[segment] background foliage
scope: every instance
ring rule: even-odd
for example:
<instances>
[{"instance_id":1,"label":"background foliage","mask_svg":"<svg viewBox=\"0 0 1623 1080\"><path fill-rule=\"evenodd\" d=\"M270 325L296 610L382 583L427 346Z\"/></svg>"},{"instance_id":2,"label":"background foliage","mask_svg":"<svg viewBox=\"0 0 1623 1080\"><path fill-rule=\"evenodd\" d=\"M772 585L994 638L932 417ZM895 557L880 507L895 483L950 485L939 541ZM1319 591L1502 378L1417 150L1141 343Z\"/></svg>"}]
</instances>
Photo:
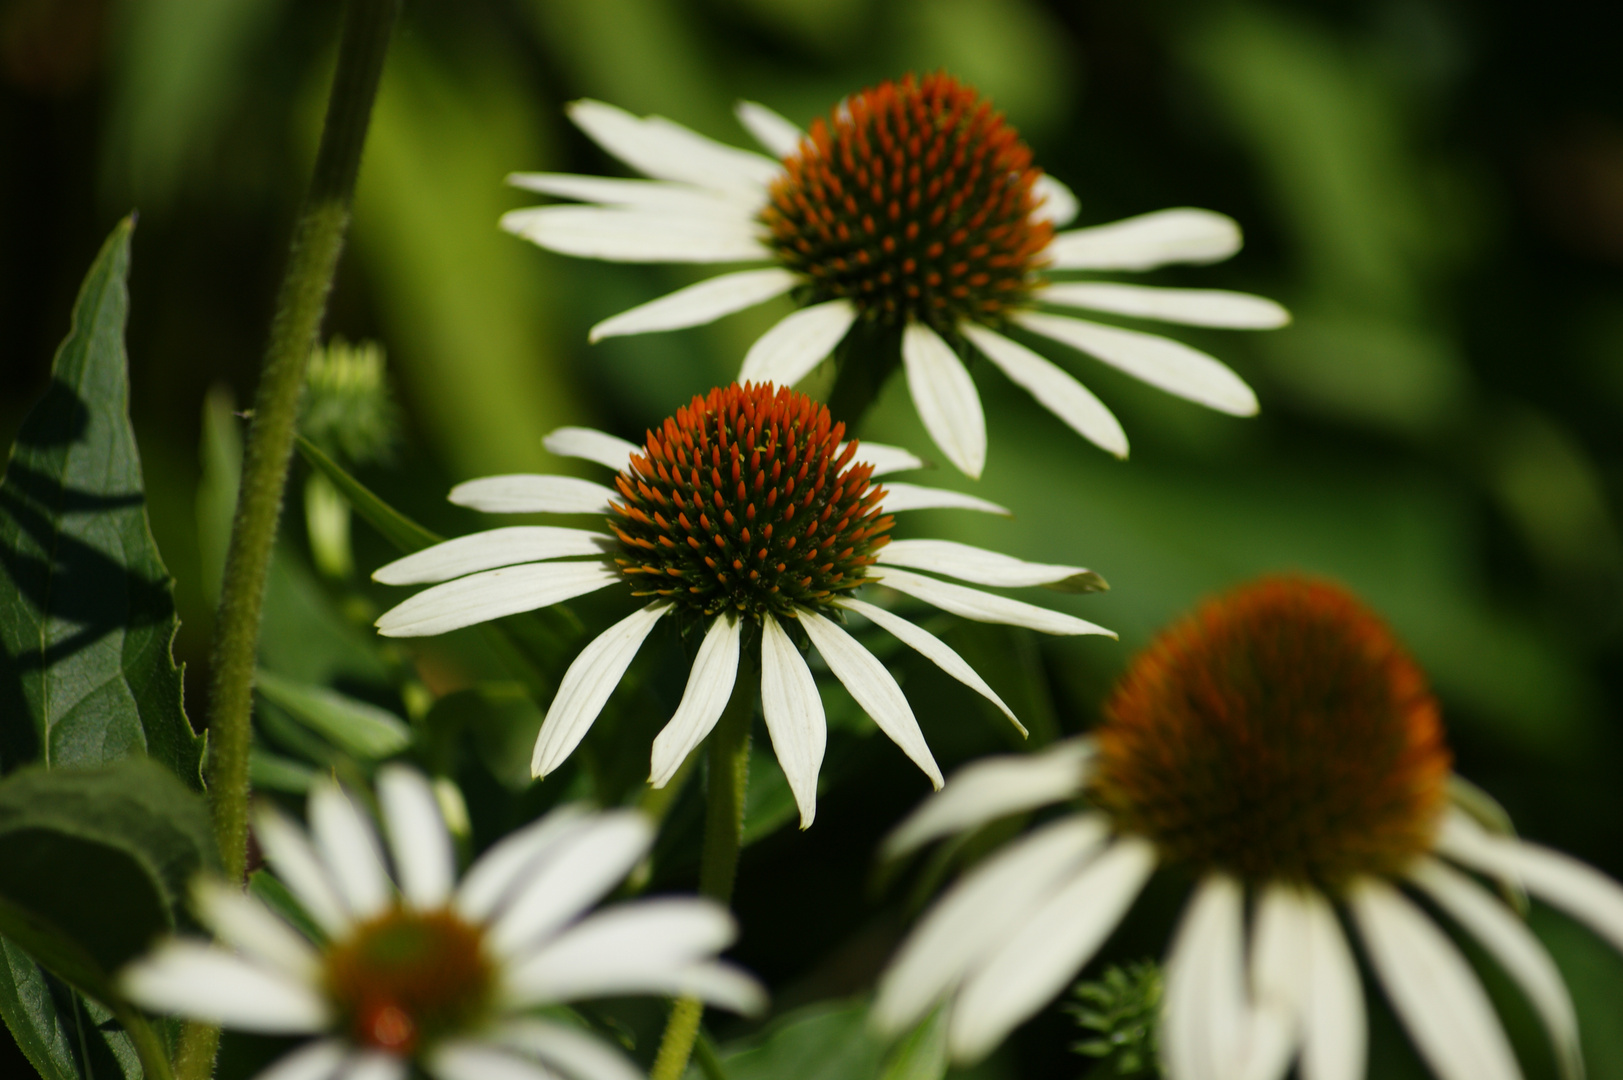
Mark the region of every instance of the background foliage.
<instances>
[{"instance_id":1,"label":"background foliage","mask_svg":"<svg viewBox=\"0 0 1623 1080\"><path fill-rule=\"evenodd\" d=\"M682 271L566 262L498 232L496 217L530 198L500 185L509 170L616 170L562 119L561 103L588 94L743 143L728 108L747 95L804 123L850 89L911 69L947 67L993 95L1050 170L1079 191L1085 224L1179 204L1224 210L1247 226L1248 248L1227 265L1159 273L1158 282L1243 288L1284 300L1297 322L1274 335L1181 334L1230 361L1259 390L1264 414L1248 422L1212 415L1079 360L1073 367L1122 415L1135 451L1124 466L1088 448L990 370L975 373L988 407L992 452L981 490L1016 510L1013 522L932 514L918 531L1100 570L1113 592L1052 602L1122 631L1122 643L1047 640L943 622L941 628L1044 740L1088 727L1115 671L1156 627L1206 593L1270 569L1339 577L1386 613L1443 695L1460 770L1501 798L1523 831L1622 876L1623 531L1623 86L1601 4L1356 0L1311 3L1088 0L413 0L389 60L328 332L384 344L406 428L393 464L361 467L358 478L423 525L447 536L479 526L441 497L454 481L491 472L573 468L541 450L540 434L563 422L591 422L632 438L687 396L725 380L776 309L742 314L711 328L586 345L592 322L689 280ZM0 436L8 445L47 380L80 281L115 221L137 206L128 343L132 401L152 531L175 586L189 715L205 716L206 651L240 439L231 403L250 396L294 209L308 175L335 38L334 5L296 0L8 0L0 10ZM294 797L317 768L359 777L412 733L423 761L460 779L470 804L470 848L571 792L617 797L637 790L641 754L603 754L620 740L643 746L680 693L679 662L640 666L574 768L531 788L522 765L555 672L529 659L608 621L612 604L577 604L580 625L534 618L404 651L378 642L364 626L394 594L316 570L293 492L267 614L256 784ZM807 1047L834 1046L860 1015L831 1003L866 987L938 868L880 879L871 862L876 838L927 790L923 779L832 692L828 793L811 832L780 829L790 807L767 754L758 756L738 902L745 935L736 955L771 982L780 1015L819 1002L797 1034ZM1535 914L1578 999L1593 1077L1623 1077L1623 963L1556 915ZM1013 744L998 718L955 684L897 656L926 733L944 766ZM1081 1073L1073 1025L1057 1006L1019 1035L986 1075ZM652 873L655 888L690 884L700 807L678 799ZM1105 961L1151 953L1181 895L1173 881L1118 934ZM929 446L897 385L863 434L919 448ZM1531 1076L1548 1074L1549 1058L1524 1007L1495 984ZM1413 1075L1411 1054L1378 1010L1372 1075ZM382 533L354 526L361 577L396 550ZM879 1069L883 1051L851 1039L830 1070ZM244 1040L227 1053L224 1076L239 1075L270 1049ZM766 1075L777 1044L737 1058L737 1075ZM659 1021L628 1008L617 1014L632 1035Z\"/></svg>"}]
</instances>

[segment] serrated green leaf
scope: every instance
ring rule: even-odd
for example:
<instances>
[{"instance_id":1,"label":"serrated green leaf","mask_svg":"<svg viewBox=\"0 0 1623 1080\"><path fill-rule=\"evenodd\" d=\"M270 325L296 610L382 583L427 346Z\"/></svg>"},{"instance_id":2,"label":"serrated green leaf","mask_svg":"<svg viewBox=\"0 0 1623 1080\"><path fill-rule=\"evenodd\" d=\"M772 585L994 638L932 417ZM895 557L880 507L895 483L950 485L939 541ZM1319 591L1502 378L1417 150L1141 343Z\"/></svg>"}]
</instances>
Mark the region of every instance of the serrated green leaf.
<instances>
[{"instance_id":1,"label":"serrated green leaf","mask_svg":"<svg viewBox=\"0 0 1623 1080\"><path fill-rule=\"evenodd\" d=\"M337 746L357 757L368 760L380 760L398 753L410 743L411 733L406 724L387 710L324 687L308 685L261 669L256 676L256 688L260 694L283 709L290 715Z\"/></svg>"},{"instance_id":2,"label":"serrated green leaf","mask_svg":"<svg viewBox=\"0 0 1623 1080\"><path fill-rule=\"evenodd\" d=\"M203 741L194 734L183 711L181 673L170 652L177 626L170 578L149 531L139 455L127 412L128 386L124 336L132 218L115 228L85 279L73 311L71 331L54 357L52 381L19 430L0 491L0 756L7 769L36 760L51 765L93 765L147 753L198 789Z\"/></svg>"}]
</instances>

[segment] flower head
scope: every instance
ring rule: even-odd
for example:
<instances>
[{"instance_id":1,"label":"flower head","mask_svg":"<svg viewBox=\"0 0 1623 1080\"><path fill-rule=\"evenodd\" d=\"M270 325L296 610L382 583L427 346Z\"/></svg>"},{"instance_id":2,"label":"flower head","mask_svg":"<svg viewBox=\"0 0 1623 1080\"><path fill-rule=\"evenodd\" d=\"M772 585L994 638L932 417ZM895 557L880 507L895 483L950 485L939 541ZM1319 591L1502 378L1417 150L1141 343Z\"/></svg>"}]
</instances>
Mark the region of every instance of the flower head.
<instances>
[{"instance_id":1,"label":"flower head","mask_svg":"<svg viewBox=\"0 0 1623 1080\"><path fill-rule=\"evenodd\" d=\"M1239 250L1240 232L1232 220L1206 210L1178 209L1061 233L1078 211L1074 195L1034 165L1030 148L978 92L944 73L887 82L850 96L804 132L760 104L741 103L738 117L773 157L725 146L660 117L638 118L598 101L577 102L569 114L591 138L651 180L623 180L561 174L518 174L510 179L521 187L590 204L531 207L504 216L503 227L552 251L613 261L769 264L721 275L614 316L592 329L592 339L695 326L788 293L798 308L760 338L747 353L739 378L792 385L853 335L878 335L885 372L899 359L921 419L943 453L964 472L978 477L985 461L986 435L980 400L964 361L981 355L1079 433L1118 456L1127 453L1127 439L1111 412L1076 379L1008 334L1016 329L1078 349L1169 392L1236 415L1256 412L1256 397L1230 369L1204 353L1166 338L1055 313L1050 308L1079 309L1195 325L1263 329L1284 325L1289 315L1271 300L1223 291L1150 288L1060 278L1072 271L1145 270L1172 263L1218 262ZM841 363L868 362L848 349Z\"/></svg>"},{"instance_id":2,"label":"flower head","mask_svg":"<svg viewBox=\"0 0 1623 1080\"><path fill-rule=\"evenodd\" d=\"M612 533L547 526L504 528L451 540L378 569L373 578L388 584L439 583L383 614L377 627L389 637L433 634L552 604L617 584L650 602L591 641L565 673L537 741L531 769L539 777L557 768L581 741L650 632L667 615L703 626L703 638L677 712L654 742L650 782L662 787L716 724L732 694L744 645L760 650L761 711L806 827L815 814L816 781L826 742L823 707L810 670L792 633L797 629L880 728L939 786L942 777L897 680L839 623L848 613L873 621L1015 718L1003 701L956 652L924 629L856 595L863 586L877 583L969 619L1023 626L1054 634L1109 634L1084 620L916 572L921 569L996 588L1041 585L1078 591L1104 587L1097 575L1081 567L1032 563L948 540L890 540L893 513L935 506L1006 513L992 503L950 491L873 480L876 475L918 467L920 461L898 448L850 442L824 406L790 389L747 383L713 390L647 433L642 446L579 427L558 430L546 440L553 452L589 459L616 471L614 489L566 476L504 476L471 481L452 490L451 501L490 512L603 513Z\"/></svg>"},{"instance_id":3,"label":"flower head","mask_svg":"<svg viewBox=\"0 0 1623 1080\"><path fill-rule=\"evenodd\" d=\"M1298 1057L1306 1080L1358 1080L1364 1073L1366 1033L1358 970L1335 908L1346 909L1375 972L1422 1055L1443 1080L1520 1076L1504 1032L1460 949L1406 893L1424 896L1478 943L1522 987L1548 1030L1566 1076L1581 1075L1575 1014L1555 965L1513 911L1465 870L1525 889L1574 915L1623 949L1623 887L1570 858L1489 829L1448 800L1450 762L1436 708L1419 671L1378 619L1341 588L1298 578L1258 583L1208 604L1168 631L1133 663L1110 699L1099 731L1033 756L972 764L898 828L887 843L893 854L1010 813L1073 800L1077 810L1055 818L972 870L928 913L881 980L875 1016L886 1029L906 1028L943 997L950 999L950 1042L958 1058L978 1058L1059 992L1102 945L1158 865L1183 868L1198 880L1168 957L1160 1033L1164 1069L1171 1080L1283 1077Z\"/></svg>"},{"instance_id":4,"label":"flower head","mask_svg":"<svg viewBox=\"0 0 1623 1080\"><path fill-rule=\"evenodd\" d=\"M321 933L312 941L255 898L217 881L201 881L194 894L197 915L219 938L218 946L180 938L167 940L121 973L124 992L142 1006L254 1032L313 1036L265 1074L341 1080L405 1080L414 1062L442 1080L465 1080L484 1075L562 1076L574 1080L631 1080L641 1074L616 1050L580 1029L530 1015L542 1007L584 998L631 994L691 994L736 1011L756 1011L764 1002L755 980L714 958L736 935L730 915L709 899L661 898L624 903L597 914L585 914L644 857L654 838L650 824L634 812L563 808L500 841L456 884L452 845L430 786L418 772L387 765L377 781L395 873L389 874L373 824L336 785L323 782L310 795L311 836L272 809L260 812L255 831L271 865Z\"/></svg>"}]
</instances>

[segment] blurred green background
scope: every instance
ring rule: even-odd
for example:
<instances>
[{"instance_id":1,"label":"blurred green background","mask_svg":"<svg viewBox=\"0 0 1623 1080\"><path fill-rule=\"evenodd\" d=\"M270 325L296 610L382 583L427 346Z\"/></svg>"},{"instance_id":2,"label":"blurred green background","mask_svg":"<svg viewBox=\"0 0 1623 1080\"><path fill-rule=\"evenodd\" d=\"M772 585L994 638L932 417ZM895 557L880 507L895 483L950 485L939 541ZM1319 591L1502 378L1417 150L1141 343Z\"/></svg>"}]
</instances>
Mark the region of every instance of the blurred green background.
<instances>
[{"instance_id":1,"label":"blurred green background","mask_svg":"<svg viewBox=\"0 0 1623 1080\"><path fill-rule=\"evenodd\" d=\"M1247 228L1247 248L1229 263L1159 272L1152 281L1259 291L1291 306L1296 323L1270 335L1176 332L1230 362L1260 392L1262 416L1237 421L1164 396L1074 354L1064 361L1121 416L1134 445L1127 464L1093 450L991 370L976 370L991 430L990 462L978 486L942 469L928 481L971 488L1016 510L1013 521L935 512L916 531L1100 570L1111 593L1052 601L1120 631L1123 641L1052 641L958 629L952 639L1044 736L1087 728L1116 671L1151 632L1202 596L1265 571L1298 570L1338 577L1380 608L1416 652L1444 699L1461 771L1501 799L1524 832L1623 876L1623 265L1623 78L1606 4L1369 0L1311 3L1144 0L408 0L377 108L328 332L384 344L406 424L399 454L362 477L432 528L456 534L479 524L442 501L450 484L479 474L569 467L542 452L540 435L560 423L593 423L632 438L685 399L731 377L748 343L780 312L763 308L699 330L586 345L591 323L695 278L686 271L566 261L497 231L499 214L534 200L501 184L509 170L621 171L564 121L561 104L587 94L743 144L730 104L748 96L804 124L848 91L911 70L945 68L980 86L1024 133L1042 165L1078 191L1084 224L1185 204L1231 213ZM155 534L177 584L191 715L204 716L212 588L201 422L211 387L250 398L293 215L309 169L334 48L337 4L307 0L5 0L0 5L0 435L7 441L44 382L80 277L115 220L138 208L129 341L133 398ZM831 785L812 831L781 830L746 853L741 880L742 958L772 982L781 1010L863 989L912 910L906 886L873 879L874 841L928 786L888 744L854 737L831 748ZM1623 961L1556 916L1534 915L1575 990L1594 1077L1623 1077ZM943 766L1010 745L1005 732L957 686L904 663L910 693ZM993 1069L1029 1077L1081 1074L1067 1021L1053 1009L1019 1035ZM296 475L284 566L341 637L356 633L305 566ZM900 385L892 385L862 434L929 450ZM1495 983L1530 1075L1550 1075L1549 1057L1525 1008ZM1178 893L1118 934L1111 956L1154 953ZM1371 1075L1408 1075L1417 1066L1380 1012ZM475 677L430 651L418 671L436 695ZM388 550L357 523L357 561L368 572Z\"/></svg>"}]
</instances>

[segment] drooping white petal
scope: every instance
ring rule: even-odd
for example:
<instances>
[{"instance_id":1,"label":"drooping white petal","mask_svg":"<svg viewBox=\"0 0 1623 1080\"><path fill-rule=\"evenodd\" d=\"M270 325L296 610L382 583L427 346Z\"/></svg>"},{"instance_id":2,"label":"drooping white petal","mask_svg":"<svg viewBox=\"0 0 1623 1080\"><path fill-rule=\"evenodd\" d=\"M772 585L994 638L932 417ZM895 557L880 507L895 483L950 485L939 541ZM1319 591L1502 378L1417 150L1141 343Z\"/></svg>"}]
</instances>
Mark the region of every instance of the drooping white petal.
<instances>
[{"instance_id":1,"label":"drooping white petal","mask_svg":"<svg viewBox=\"0 0 1623 1080\"><path fill-rule=\"evenodd\" d=\"M194 910L199 918L222 942L239 950L256 961L275 967L295 979L312 981L319 975L319 958L309 941L259 901L238 889L212 878L198 878L191 890Z\"/></svg>"},{"instance_id":2,"label":"drooping white petal","mask_svg":"<svg viewBox=\"0 0 1623 1080\"><path fill-rule=\"evenodd\" d=\"M532 1018L521 1018L503 1023L489 1036L493 1042L516 1049L557 1069L572 1080L646 1080L625 1055L604 1040L581 1030L550 1021Z\"/></svg>"},{"instance_id":3,"label":"drooping white petal","mask_svg":"<svg viewBox=\"0 0 1623 1080\"><path fill-rule=\"evenodd\" d=\"M594 343L608 337L647 333L704 325L724 316L749 308L787 292L797 284L797 276L784 269L769 268L728 273L702 281L620 313L595 325L589 332L589 340Z\"/></svg>"},{"instance_id":4,"label":"drooping white petal","mask_svg":"<svg viewBox=\"0 0 1623 1080\"><path fill-rule=\"evenodd\" d=\"M995 951L986 964L966 979L949 1020L948 1043L953 1057L960 1061L977 1060L997 1045L1014 1027L1032 1015L1068 984L1114 929L1155 868L1154 846L1134 837L1118 841L1073 876L1028 917L1015 935Z\"/></svg>"},{"instance_id":5,"label":"drooping white petal","mask_svg":"<svg viewBox=\"0 0 1623 1080\"><path fill-rule=\"evenodd\" d=\"M654 838L650 821L633 810L603 812L563 839L520 880L511 901L489 929L491 946L498 955L510 956L537 943L564 926L620 882L646 853Z\"/></svg>"},{"instance_id":6,"label":"drooping white petal","mask_svg":"<svg viewBox=\"0 0 1623 1080\"><path fill-rule=\"evenodd\" d=\"M868 568L868 578L952 613L977 621L1023 626L1045 633L1061 635L1097 634L1115 638L1114 632L1070 615L951 583L941 581L907 570L886 566L875 565Z\"/></svg>"},{"instance_id":7,"label":"drooping white petal","mask_svg":"<svg viewBox=\"0 0 1623 1080\"><path fill-rule=\"evenodd\" d=\"M559 1074L535 1061L483 1040L452 1039L440 1042L429 1051L423 1063L429 1073L440 1080L564 1080Z\"/></svg>"},{"instance_id":8,"label":"drooping white petal","mask_svg":"<svg viewBox=\"0 0 1623 1080\"><path fill-rule=\"evenodd\" d=\"M619 904L584 919L509 968L505 990L515 1006L569 1000L580 997L643 990L642 981L666 977L724 949L736 938L736 925L727 911L708 899L667 897Z\"/></svg>"},{"instance_id":9,"label":"drooping white petal","mask_svg":"<svg viewBox=\"0 0 1623 1080\"><path fill-rule=\"evenodd\" d=\"M1264 1041L1254 1031L1247 1050L1250 1059L1243 1073L1265 1075L1271 1080L1283 1075L1303 1025L1301 1018L1311 1009L1311 951L1312 938L1309 889L1277 882L1264 887L1256 909L1250 961L1250 984L1257 1020L1278 1016L1283 1040L1272 1055L1259 1051L1257 1044ZM1274 1058L1262 1064L1257 1060L1265 1056Z\"/></svg>"},{"instance_id":10,"label":"drooping white petal","mask_svg":"<svg viewBox=\"0 0 1623 1080\"><path fill-rule=\"evenodd\" d=\"M937 1001L951 993L966 975L989 951L1009 940L1048 897L1107 842L1110 822L1102 815L1072 815L1051 823L1012 843L971 870L926 912L879 978L872 1015L876 1028L892 1036L915 1025Z\"/></svg>"},{"instance_id":11,"label":"drooping white petal","mask_svg":"<svg viewBox=\"0 0 1623 1080\"><path fill-rule=\"evenodd\" d=\"M1584 1074L1575 1008L1557 967L1532 932L1503 904L1470 879L1432 858L1418 860L1407 876L1492 954L1524 991L1549 1033L1565 1078L1576 1080Z\"/></svg>"},{"instance_id":12,"label":"drooping white petal","mask_svg":"<svg viewBox=\"0 0 1623 1080\"><path fill-rule=\"evenodd\" d=\"M432 789L420 772L398 765L387 765L379 770L376 786L390 847L403 896L411 906L421 909L439 908L450 898L455 878L455 852Z\"/></svg>"},{"instance_id":13,"label":"drooping white petal","mask_svg":"<svg viewBox=\"0 0 1623 1080\"><path fill-rule=\"evenodd\" d=\"M591 820L583 804L567 803L550 812L540 819L504 837L489 849L471 866L459 885L452 904L464 918L474 922L488 922L515 894L531 869L571 837L589 826Z\"/></svg>"},{"instance_id":14,"label":"drooping white petal","mask_svg":"<svg viewBox=\"0 0 1623 1080\"><path fill-rule=\"evenodd\" d=\"M1041 203L1031 215L1033 221L1048 221L1056 228L1061 228L1073 221L1080 210L1079 201L1070 188L1045 172L1037 178L1033 190Z\"/></svg>"},{"instance_id":15,"label":"drooping white petal","mask_svg":"<svg viewBox=\"0 0 1623 1080\"><path fill-rule=\"evenodd\" d=\"M1058 315L1030 312L1017 315L1016 320L1028 329L1085 352L1159 389L1232 415L1249 416L1259 411L1255 394L1231 369L1210 355L1168 338Z\"/></svg>"},{"instance_id":16,"label":"drooping white petal","mask_svg":"<svg viewBox=\"0 0 1623 1080\"><path fill-rule=\"evenodd\" d=\"M570 556L601 555L612 548L614 537L581 529L546 526L515 526L490 530L452 539L386 564L373 573L373 580L390 585L424 584L442 582L476 572L524 563L544 561Z\"/></svg>"},{"instance_id":17,"label":"drooping white petal","mask_svg":"<svg viewBox=\"0 0 1623 1080\"><path fill-rule=\"evenodd\" d=\"M345 1064L336 1080L408 1080L408 1060L386 1052L366 1050L352 1055Z\"/></svg>"},{"instance_id":18,"label":"drooping white petal","mask_svg":"<svg viewBox=\"0 0 1623 1080\"><path fill-rule=\"evenodd\" d=\"M770 613L761 620L761 695L764 719L778 760L798 805L801 829L811 826L815 816L818 777L825 750L827 733L822 702L809 667L785 631Z\"/></svg>"},{"instance_id":19,"label":"drooping white petal","mask_svg":"<svg viewBox=\"0 0 1623 1080\"><path fill-rule=\"evenodd\" d=\"M481 478L461 483L452 489L448 498L452 503L488 513L606 513L616 493L608 487L575 477L525 474Z\"/></svg>"},{"instance_id":20,"label":"drooping white petal","mask_svg":"<svg viewBox=\"0 0 1623 1080\"><path fill-rule=\"evenodd\" d=\"M999 505L972 495L947 489L928 487L901 482L885 482L886 493L883 500L883 512L892 513L922 509L962 509L991 513L1003 516L1013 516L1011 511Z\"/></svg>"},{"instance_id":21,"label":"drooping white petal","mask_svg":"<svg viewBox=\"0 0 1623 1080\"><path fill-rule=\"evenodd\" d=\"M978 479L984 467L987 447L984 414L972 377L951 347L928 325L909 321L903 332L902 355L909 391L921 420L932 439L950 461L968 476Z\"/></svg>"},{"instance_id":22,"label":"drooping white petal","mask_svg":"<svg viewBox=\"0 0 1623 1080\"><path fill-rule=\"evenodd\" d=\"M543 444L546 449L557 455L593 461L617 472L625 471L632 455L643 449L631 442L595 429L575 426L565 426L553 430L544 437Z\"/></svg>"},{"instance_id":23,"label":"drooping white petal","mask_svg":"<svg viewBox=\"0 0 1623 1080\"><path fill-rule=\"evenodd\" d=\"M744 1016L757 1017L765 1012L768 1002L767 993L760 983L743 969L722 961L694 963L658 980L661 985L650 985L646 992L662 991L668 996L689 996Z\"/></svg>"},{"instance_id":24,"label":"drooping white petal","mask_svg":"<svg viewBox=\"0 0 1623 1080\"><path fill-rule=\"evenodd\" d=\"M1002 816L1030 810L1075 796L1085 785L1096 749L1090 739L1067 739L1039 753L1027 755L1002 755L976 761L957 770L943 791L929 797L885 838L880 852L885 859L898 857L938 838L977 827Z\"/></svg>"},{"instance_id":25,"label":"drooping white petal","mask_svg":"<svg viewBox=\"0 0 1623 1080\"><path fill-rule=\"evenodd\" d=\"M1223 873L1208 873L1202 880L1180 922L1165 968L1165 987L1161 1020L1161 1047L1168 1080L1224 1080L1235 1075L1241 1064L1246 1032L1246 994L1243 975L1243 889L1234 879Z\"/></svg>"},{"instance_id":26,"label":"drooping white petal","mask_svg":"<svg viewBox=\"0 0 1623 1080\"><path fill-rule=\"evenodd\" d=\"M661 117L640 118L606 103L587 99L571 103L567 110L572 121L608 152L649 177L692 183L745 198L764 198L764 187L781 172L781 165L767 157L720 143Z\"/></svg>"},{"instance_id":27,"label":"drooping white petal","mask_svg":"<svg viewBox=\"0 0 1623 1080\"><path fill-rule=\"evenodd\" d=\"M613 207L673 212L687 216L709 216L734 219L740 215L741 209L738 199L689 184L556 173L511 173L505 180L510 185L532 191Z\"/></svg>"},{"instance_id":28,"label":"drooping white petal","mask_svg":"<svg viewBox=\"0 0 1623 1080\"><path fill-rule=\"evenodd\" d=\"M389 637L431 636L494 619L560 603L621 581L620 573L600 561L533 563L481 572L428 588L384 613L375 623L380 634Z\"/></svg>"},{"instance_id":29,"label":"drooping white petal","mask_svg":"<svg viewBox=\"0 0 1623 1080\"><path fill-rule=\"evenodd\" d=\"M1275 329L1290 323L1290 313L1275 301L1255 295L1223 290L1181 289L1092 282L1049 284L1036 294L1037 299L1046 303L1182 324L1237 329Z\"/></svg>"},{"instance_id":30,"label":"drooping white petal","mask_svg":"<svg viewBox=\"0 0 1623 1080\"><path fill-rule=\"evenodd\" d=\"M768 151L776 158L784 159L797 152L804 134L798 126L768 107L752 101L740 100L735 105L734 112L741 125Z\"/></svg>"},{"instance_id":31,"label":"drooping white petal","mask_svg":"<svg viewBox=\"0 0 1623 1080\"><path fill-rule=\"evenodd\" d=\"M855 319L856 309L850 301L839 298L797 310L781 320L754 342L746 354L738 378L738 382L773 383L782 386L792 386L813 370L845 336Z\"/></svg>"},{"instance_id":32,"label":"drooping white petal","mask_svg":"<svg viewBox=\"0 0 1623 1080\"><path fill-rule=\"evenodd\" d=\"M1192 207L1164 210L1056 235L1045 252L1053 269L1107 269L1146 270L1173 263L1212 263L1228 258L1240 249L1243 240L1238 224L1225 215Z\"/></svg>"},{"instance_id":33,"label":"drooping white petal","mask_svg":"<svg viewBox=\"0 0 1623 1080\"><path fill-rule=\"evenodd\" d=\"M119 978L121 991L140 1006L154 1012L170 1012L224 1026L271 1034L301 1034L321 1031L331 1020L324 998L314 985L258 965L220 949L197 942L169 939L121 971Z\"/></svg>"},{"instance_id":34,"label":"drooping white petal","mask_svg":"<svg viewBox=\"0 0 1623 1080\"><path fill-rule=\"evenodd\" d=\"M565 673L538 736L532 759L532 775L539 778L556 769L575 748L598 716L653 627L672 608L664 602L654 602L623 619L591 641L575 659Z\"/></svg>"},{"instance_id":35,"label":"drooping white petal","mask_svg":"<svg viewBox=\"0 0 1623 1080\"><path fill-rule=\"evenodd\" d=\"M509 211L500 218L501 228L548 250L577 257L632 263L694 263L703 264L759 261L772 257L769 249L756 238L756 226L742 213L736 220L664 210L638 210L572 205L554 205Z\"/></svg>"},{"instance_id":36,"label":"drooping white petal","mask_svg":"<svg viewBox=\"0 0 1623 1080\"><path fill-rule=\"evenodd\" d=\"M713 620L698 651L678 709L653 742L650 782L654 787L663 787L675 774L687 757L712 729L727 705L736 680L742 620L727 613Z\"/></svg>"},{"instance_id":37,"label":"drooping white petal","mask_svg":"<svg viewBox=\"0 0 1623 1080\"><path fill-rule=\"evenodd\" d=\"M1504 1032L1483 989L1458 949L1408 900L1386 883L1365 877L1347 890L1349 904L1372 964L1400 1018L1422 1056L1440 1080L1520 1080L1521 1074Z\"/></svg>"},{"instance_id":38,"label":"drooping white petal","mask_svg":"<svg viewBox=\"0 0 1623 1080\"><path fill-rule=\"evenodd\" d=\"M1069 592L1096 591L1104 584L1098 574L1085 568L1065 565L1033 563L1000 553L953 541L934 539L905 539L892 541L880 549L878 561L883 564L929 571L982 585L1001 587L1047 586Z\"/></svg>"},{"instance_id":39,"label":"drooping white petal","mask_svg":"<svg viewBox=\"0 0 1623 1080\"><path fill-rule=\"evenodd\" d=\"M999 708L1024 736L1028 732L1004 701L956 651L928 631L889 611L853 597L846 597L838 602L840 606L865 616L933 662L944 672L980 694Z\"/></svg>"},{"instance_id":40,"label":"drooping white petal","mask_svg":"<svg viewBox=\"0 0 1623 1080\"><path fill-rule=\"evenodd\" d=\"M307 1042L287 1053L255 1076L254 1080L332 1080L350 1053L350 1046L342 1039L322 1039Z\"/></svg>"},{"instance_id":41,"label":"drooping white petal","mask_svg":"<svg viewBox=\"0 0 1623 1080\"><path fill-rule=\"evenodd\" d=\"M1075 378L1048 360L1021 344L993 331L965 321L960 328L973 345L1011 380L1029 392L1040 404L1089 441L1118 457L1127 457L1128 440L1120 424L1107 407Z\"/></svg>"},{"instance_id":42,"label":"drooping white petal","mask_svg":"<svg viewBox=\"0 0 1623 1080\"><path fill-rule=\"evenodd\" d=\"M884 665L838 625L809 609L801 608L797 614L810 639L830 669L879 728L923 770L937 789L943 785L942 775L925 741L916 719L899 686Z\"/></svg>"},{"instance_id":43,"label":"drooping white petal","mask_svg":"<svg viewBox=\"0 0 1623 1080\"><path fill-rule=\"evenodd\" d=\"M278 811L265 803L255 809L254 835L276 875L292 892L302 908L329 935L336 936L346 931L351 924L350 915L325 865L301 829Z\"/></svg>"},{"instance_id":44,"label":"drooping white petal","mask_svg":"<svg viewBox=\"0 0 1623 1080\"><path fill-rule=\"evenodd\" d=\"M1367 1023L1358 969L1345 935L1328 901L1316 891L1309 891L1305 899L1308 918L1309 944L1306 957L1309 987L1309 1005L1302 1015L1303 1043L1300 1068L1303 1080L1364 1080L1367 1051Z\"/></svg>"},{"instance_id":45,"label":"drooping white petal","mask_svg":"<svg viewBox=\"0 0 1623 1080\"><path fill-rule=\"evenodd\" d=\"M348 910L358 919L365 919L380 912L391 903L393 889L383 864L381 847L371 821L333 781L324 780L311 787L307 812L314 842Z\"/></svg>"},{"instance_id":46,"label":"drooping white petal","mask_svg":"<svg viewBox=\"0 0 1623 1080\"><path fill-rule=\"evenodd\" d=\"M853 459L854 463L866 463L874 466L871 475L876 477L899 471L905 471L923 468L925 463L911 452L899 447L862 440ZM836 456L843 455L848 443L844 441L837 446Z\"/></svg>"}]
</instances>

